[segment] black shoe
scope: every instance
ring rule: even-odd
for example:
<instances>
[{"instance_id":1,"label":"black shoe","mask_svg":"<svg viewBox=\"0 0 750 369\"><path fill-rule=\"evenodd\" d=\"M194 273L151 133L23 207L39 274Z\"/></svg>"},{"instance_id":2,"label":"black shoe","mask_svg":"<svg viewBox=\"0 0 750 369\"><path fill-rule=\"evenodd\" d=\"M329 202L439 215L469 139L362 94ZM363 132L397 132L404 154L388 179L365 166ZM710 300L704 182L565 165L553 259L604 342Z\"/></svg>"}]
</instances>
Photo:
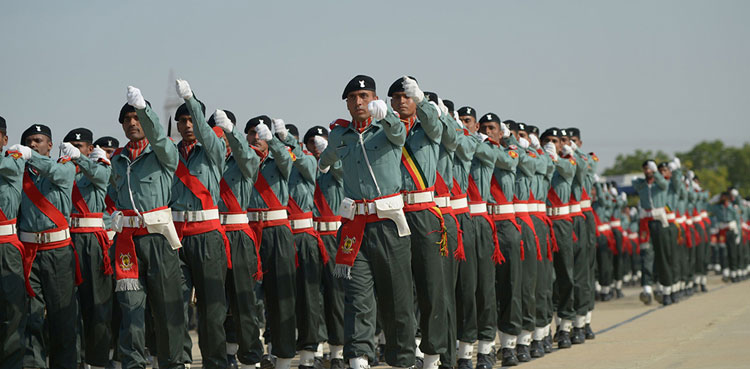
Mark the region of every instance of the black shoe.
<instances>
[{"instance_id":1,"label":"black shoe","mask_svg":"<svg viewBox=\"0 0 750 369\"><path fill-rule=\"evenodd\" d=\"M570 332L564 331L560 331L558 335L557 343L558 347L558 349L563 349L570 348L572 344L571 338L570 336Z\"/></svg>"},{"instance_id":2,"label":"black shoe","mask_svg":"<svg viewBox=\"0 0 750 369\"><path fill-rule=\"evenodd\" d=\"M276 361L276 357L271 355L265 354L267 355L263 355L263 356L260 363L261 369L274 369L275 367Z\"/></svg>"},{"instance_id":3,"label":"black shoe","mask_svg":"<svg viewBox=\"0 0 750 369\"><path fill-rule=\"evenodd\" d=\"M544 356L545 352L543 345L543 341L539 341L535 340L531 344L529 349L531 358L540 358Z\"/></svg>"},{"instance_id":4,"label":"black shoe","mask_svg":"<svg viewBox=\"0 0 750 369\"><path fill-rule=\"evenodd\" d=\"M347 366L343 359L331 359L330 364L330 369L345 369Z\"/></svg>"},{"instance_id":5,"label":"black shoe","mask_svg":"<svg viewBox=\"0 0 750 369\"><path fill-rule=\"evenodd\" d=\"M641 292L639 296L640 301L644 303L646 305L651 305L653 299L651 295L645 292Z\"/></svg>"},{"instance_id":6,"label":"black shoe","mask_svg":"<svg viewBox=\"0 0 750 369\"><path fill-rule=\"evenodd\" d=\"M653 296L657 303L661 304L663 303L663 299L664 295L662 292L654 292Z\"/></svg>"},{"instance_id":7,"label":"black shoe","mask_svg":"<svg viewBox=\"0 0 750 369\"><path fill-rule=\"evenodd\" d=\"M451 366L447 365L441 365L443 364L439 365L438 369L455 369Z\"/></svg>"},{"instance_id":8,"label":"black shoe","mask_svg":"<svg viewBox=\"0 0 750 369\"><path fill-rule=\"evenodd\" d=\"M227 359L228 367L230 369L237 369L239 368L239 364L237 360L235 355L227 355Z\"/></svg>"},{"instance_id":9,"label":"black shoe","mask_svg":"<svg viewBox=\"0 0 750 369\"><path fill-rule=\"evenodd\" d=\"M594 297L595 301L600 301L602 298L603 294L599 293L595 293Z\"/></svg>"},{"instance_id":10,"label":"black shoe","mask_svg":"<svg viewBox=\"0 0 750 369\"><path fill-rule=\"evenodd\" d=\"M561 330L559 324L556 328L556 330L553 338L553 342L557 343L559 340L559 338Z\"/></svg>"},{"instance_id":11,"label":"black shoe","mask_svg":"<svg viewBox=\"0 0 750 369\"><path fill-rule=\"evenodd\" d=\"M680 301L680 297L679 293L672 292L671 297L672 303L678 303Z\"/></svg>"},{"instance_id":12,"label":"black shoe","mask_svg":"<svg viewBox=\"0 0 750 369\"><path fill-rule=\"evenodd\" d=\"M600 298L602 302L606 302L611 300L613 297L611 291L605 294L601 294L601 298Z\"/></svg>"},{"instance_id":13,"label":"black shoe","mask_svg":"<svg viewBox=\"0 0 750 369\"><path fill-rule=\"evenodd\" d=\"M424 359L419 357L416 357L415 365L414 368L417 369L422 369L424 365Z\"/></svg>"},{"instance_id":14,"label":"black shoe","mask_svg":"<svg viewBox=\"0 0 750 369\"><path fill-rule=\"evenodd\" d=\"M516 355L519 362L527 362L531 360L530 351L530 349L528 345L524 345L518 344L516 347Z\"/></svg>"},{"instance_id":15,"label":"black shoe","mask_svg":"<svg viewBox=\"0 0 750 369\"><path fill-rule=\"evenodd\" d=\"M585 343L585 336L584 329L582 328L576 328L574 327L571 332L570 336L570 340L572 344L581 344Z\"/></svg>"},{"instance_id":16,"label":"black shoe","mask_svg":"<svg viewBox=\"0 0 750 369\"><path fill-rule=\"evenodd\" d=\"M497 351L495 347L493 346L490 352L491 353L487 355L491 361L493 368L497 362Z\"/></svg>"},{"instance_id":17,"label":"black shoe","mask_svg":"<svg viewBox=\"0 0 750 369\"><path fill-rule=\"evenodd\" d=\"M314 357L314 364L313 368L316 369L324 369L325 365L324 364L324 358L322 357L316 357L318 356Z\"/></svg>"},{"instance_id":18,"label":"black shoe","mask_svg":"<svg viewBox=\"0 0 750 369\"><path fill-rule=\"evenodd\" d=\"M385 345L381 345L383 344L377 346L377 350L376 355L379 362L385 362Z\"/></svg>"},{"instance_id":19,"label":"black shoe","mask_svg":"<svg viewBox=\"0 0 750 369\"><path fill-rule=\"evenodd\" d=\"M543 348L545 354L553 352L552 351L552 336L550 335L548 335L542 340Z\"/></svg>"},{"instance_id":20,"label":"black shoe","mask_svg":"<svg viewBox=\"0 0 750 369\"><path fill-rule=\"evenodd\" d=\"M587 323L584 328L585 338L587 340L595 339L595 335L589 323Z\"/></svg>"},{"instance_id":21,"label":"black shoe","mask_svg":"<svg viewBox=\"0 0 750 369\"><path fill-rule=\"evenodd\" d=\"M616 298L619 299L623 298L624 296L624 294L621 289L616 289Z\"/></svg>"},{"instance_id":22,"label":"black shoe","mask_svg":"<svg viewBox=\"0 0 750 369\"><path fill-rule=\"evenodd\" d=\"M700 288L701 290L701 292L708 292L707 286L705 284L701 284Z\"/></svg>"},{"instance_id":23,"label":"black shoe","mask_svg":"<svg viewBox=\"0 0 750 369\"><path fill-rule=\"evenodd\" d=\"M457 369L474 369L473 366L471 359L458 359L457 364ZM489 369L492 367L483 367L480 369ZM479 365L476 367L479 368Z\"/></svg>"},{"instance_id":24,"label":"black shoe","mask_svg":"<svg viewBox=\"0 0 750 369\"><path fill-rule=\"evenodd\" d=\"M672 304L672 300L670 296L671 295L664 295L662 300L661 303L663 306L667 306Z\"/></svg>"},{"instance_id":25,"label":"black shoe","mask_svg":"<svg viewBox=\"0 0 750 369\"><path fill-rule=\"evenodd\" d=\"M494 362L496 359L494 354L485 354L477 353L477 362L476 369L490 369L494 366ZM471 361L472 360L468 359L469 369L471 366ZM461 360L459 360L459 369L462 368L461 364ZM467 360L466 358L462 360Z\"/></svg>"},{"instance_id":26,"label":"black shoe","mask_svg":"<svg viewBox=\"0 0 750 369\"><path fill-rule=\"evenodd\" d=\"M730 280L731 279L727 276L722 276L722 281L725 282L729 282Z\"/></svg>"},{"instance_id":27,"label":"black shoe","mask_svg":"<svg viewBox=\"0 0 750 369\"><path fill-rule=\"evenodd\" d=\"M514 349L510 348L502 348L501 351L501 360L502 366L514 366L518 365L519 361L516 355L516 353Z\"/></svg>"}]
</instances>

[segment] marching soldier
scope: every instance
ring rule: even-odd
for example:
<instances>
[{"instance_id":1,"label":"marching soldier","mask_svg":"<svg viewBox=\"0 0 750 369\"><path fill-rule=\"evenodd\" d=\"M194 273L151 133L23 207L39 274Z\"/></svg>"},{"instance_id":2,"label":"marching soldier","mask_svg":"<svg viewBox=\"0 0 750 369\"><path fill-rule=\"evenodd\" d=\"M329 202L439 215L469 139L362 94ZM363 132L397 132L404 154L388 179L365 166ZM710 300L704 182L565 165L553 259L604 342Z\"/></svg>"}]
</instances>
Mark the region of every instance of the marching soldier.
<instances>
[{"instance_id":1,"label":"marching soldier","mask_svg":"<svg viewBox=\"0 0 750 369\"><path fill-rule=\"evenodd\" d=\"M78 315L78 303L76 297L76 286L82 282L76 254L71 241L68 221L72 208L71 194L75 178L75 166L71 161L71 157L80 155L77 149L63 146L61 150L61 157L57 162L49 157L52 146L52 133L49 127L36 123L23 132L21 141L33 151L28 156L23 182L23 194L18 219L19 238L25 249L27 263L31 263L30 283L35 295L30 302L26 332L26 355L23 366L29 368L46 368L48 359L51 367L72 369L77 366L76 338ZM45 324L49 330L49 341L44 338Z\"/></svg>"},{"instance_id":2,"label":"marching soldier","mask_svg":"<svg viewBox=\"0 0 750 369\"><path fill-rule=\"evenodd\" d=\"M593 186L594 190L592 194L593 198L592 202L593 212L596 223L596 242L597 276L597 284L599 287L597 299L603 301L610 301L614 296L614 291L610 288L613 284L613 274L614 258L618 253L616 245L616 241L612 232L609 220L616 210L612 195L607 187L607 185L599 181L595 181Z\"/></svg>"},{"instance_id":3,"label":"marching soldier","mask_svg":"<svg viewBox=\"0 0 750 369\"><path fill-rule=\"evenodd\" d=\"M616 248L617 252L614 256L613 264L614 294L617 299L624 297L622 290L623 280L626 270L629 265L626 261L630 258L630 252L624 241L626 237L625 230L627 225L623 225L623 211L627 205L627 195L623 192L618 192L615 182L611 182L609 191L613 198L612 200L614 207L612 214L609 221L611 230L615 240ZM591 159L596 158L591 152L590 154Z\"/></svg>"},{"instance_id":4,"label":"marching soldier","mask_svg":"<svg viewBox=\"0 0 750 369\"><path fill-rule=\"evenodd\" d=\"M670 290L671 301L675 303L679 301L681 288L683 250L681 245L678 245L678 238L680 231L677 219L678 204L682 191L681 182L679 178L681 174L674 162L667 163L659 163L658 170L669 184L667 191L666 206L668 225L668 239L671 256L668 261L671 270L672 282Z\"/></svg>"}]
</instances>

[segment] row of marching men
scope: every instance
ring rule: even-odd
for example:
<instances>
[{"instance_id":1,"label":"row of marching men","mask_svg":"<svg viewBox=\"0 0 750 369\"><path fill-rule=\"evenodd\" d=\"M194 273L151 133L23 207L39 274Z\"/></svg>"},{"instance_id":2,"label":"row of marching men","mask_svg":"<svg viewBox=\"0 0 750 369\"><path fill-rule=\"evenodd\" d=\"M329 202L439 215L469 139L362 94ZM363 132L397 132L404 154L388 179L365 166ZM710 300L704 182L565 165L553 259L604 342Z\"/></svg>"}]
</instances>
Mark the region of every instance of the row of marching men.
<instances>
[{"instance_id":1,"label":"row of marching men","mask_svg":"<svg viewBox=\"0 0 750 369\"><path fill-rule=\"evenodd\" d=\"M319 367L320 343L328 342L332 367L366 368L377 359L378 343L384 360L393 367L472 367L473 349L477 347L477 368L490 368L498 358L505 365L514 365L551 352L553 337L560 349L595 338L590 325L596 292L597 216L591 207L597 156L584 153L579 129L540 129L465 106L454 111L453 104L421 90L414 78L400 77L389 87L390 106L378 98L374 79L360 74L347 83L342 95L352 120L334 120L329 130L315 126L304 138L307 153L283 122L263 115L250 119L243 130L236 128L233 113L219 109L207 120L204 107L185 80L176 81L177 93L186 101L174 114L182 141L172 142L138 88L130 87L118 118L129 143L111 153L92 144L91 133L83 128L66 135L57 161L51 159L52 133L49 127L35 124L24 132L20 145L10 146L2 160L2 200L3 303L13 307L3 320L11 322L1 363L6 367L72 368L77 365L76 331L81 331L82 361L95 368L109 365L111 342L116 341L115 358L126 368L146 367L146 321L152 321L155 336L152 350L161 368L190 366L192 342L187 330L187 305L196 300L198 319L198 343L205 368L227 368L230 354L244 367L288 368L294 355L300 356L300 367ZM262 278L267 352L261 343L255 283ZM227 343L226 312L232 315L235 342ZM121 315L118 325L111 327L113 309ZM382 339L376 340L377 326L382 328Z\"/></svg>"}]
</instances>

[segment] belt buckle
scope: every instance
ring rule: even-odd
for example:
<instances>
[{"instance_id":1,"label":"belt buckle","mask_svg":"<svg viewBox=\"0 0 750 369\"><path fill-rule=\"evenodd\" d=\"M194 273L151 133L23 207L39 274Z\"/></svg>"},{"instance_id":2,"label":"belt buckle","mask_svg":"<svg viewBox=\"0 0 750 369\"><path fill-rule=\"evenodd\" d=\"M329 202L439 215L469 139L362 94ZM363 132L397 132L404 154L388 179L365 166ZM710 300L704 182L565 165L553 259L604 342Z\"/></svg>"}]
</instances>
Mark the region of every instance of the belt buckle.
<instances>
[{"instance_id":1,"label":"belt buckle","mask_svg":"<svg viewBox=\"0 0 750 369\"><path fill-rule=\"evenodd\" d=\"M128 221L129 225L131 228L135 228L136 226L136 220L134 216L130 216L132 217L128 217Z\"/></svg>"},{"instance_id":2,"label":"belt buckle","mask_svg":"<svg viewBox=\"0 0 750 369\"><path fill-rule=\"evenodd\" d=\"M71 218L70 221L71 224L69 225L74 228L81 226L80 225L80 218Z\"/></svg>"},{"instance_id":3,"label":"belt buckle","mask_svg":"<svg viewBox=\"0 0 750 369\"><path fill-rule=\"evenodd\" d=\"M261 211L259 214L259 218L263 221L267 221L268 220L269 212L267 211Z\"/></svg>"},{"instance_id":4,"label":"belt buckle","mask_svg":"<svg viewBox=\"0 0 750 369\"><path fill-rule=\"evenodd\" d=\"M190 222L194 220L191 220L190 211L183 211L183 218L184 222Z\"/></svg>"},{"instance_id":5,"label":"belt buckle","mask_svg":"<svg viewBox=\"0 0 750 369\"><path fill-rule=\"evenodd\" d=\"M42 244L43 242L43 233L36 233L35 236L35 243L38 244Z\"/></svg>"},{"instance_id":6,"label":"belt buckle","mask_svg":"<svg viewBox=\"0 0 750 369\"><path fill-rule=\"evenodd\" d=\"M225 224L228 222L228 215L226 214L221 214L219 215L220 221L220 223Z\"/></svg>"}]
</instances>

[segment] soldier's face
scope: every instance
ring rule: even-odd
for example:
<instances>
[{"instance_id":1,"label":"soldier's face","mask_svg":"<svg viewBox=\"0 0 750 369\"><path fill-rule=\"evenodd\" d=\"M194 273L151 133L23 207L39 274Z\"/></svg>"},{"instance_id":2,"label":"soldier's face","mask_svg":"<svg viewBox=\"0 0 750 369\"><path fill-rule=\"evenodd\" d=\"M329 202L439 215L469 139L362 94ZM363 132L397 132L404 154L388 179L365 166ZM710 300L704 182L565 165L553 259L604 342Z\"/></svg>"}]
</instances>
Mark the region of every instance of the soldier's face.
<instances>
[{"instance_id":1,"label":"soldier's face","mask_svg":"<svg viewBox=\"0 0 750 369\"><path fill-rule=\"evenodd\" d=\"M70 142L73 146L79 149L82 156L88 156L91 152L93 150L93 146L90 143L81 141L73 141L71 142Z\"/></svg>"},{"instance_id":2,"label":"soldier's face","mask_svg":"<svg viewBox=\"0 0 750 369\"><path fill-rule=\"evenodd\" d=\"M258 134L255 128L255 126L248 131L247 140L249 144L256 147L265 153L268 149L268 145L266 141L262 140L259 139Z\"/></svg>"},{"instance_id":3,"label":"soldier's face","mask_svg":"<svg viewBox=\"0 0 750 369\"><path fill-rule=\"evenodd\" d=\"M103 147L102 149L107 153L107 156L110 160L116 149L112 147Z\"/></svg>"},{"instance_id":4,"label":"soldier's face","mask_svg":"<svg viewBox=\"0 0 750 369\"><path fill-rule=\"evenodd\" d=\"M515 136L516 134L517 139L523 138L527 140L528 142L529 138L528 133L524 131L522 131L518 130L520 131L515 131Z\"/></svg>"},{"instance_id":5,"label":"soldier's face","mask_svg":"<svg viewBox=\"0 0 750 369\"><path fill-rule=\"evenodd\" d=\"M27 135L24 145L29 147L41 155L48 156L53 146L51 139L47 136L42 134L37 134L28 136Z\"/></svg>"},{"instance_id":6,"label":"soldier's face","mask_svg":"<svg viewBox=\"0 0 750 369\"><path fill-rule=\"evenodd\" d=\"M139 141L146 137L144 133L136 113L134 112L130 112L125 115L123 120L122 127L125 134L128 139L133 142Z\"/></svg>"},{"instance_id":7,"label":"soldier's face","mask_svg":"<svg viewBox=\"0 0 750 369\"><path fill-rule=\"evenodd\" d=\"M362 122L368 119L370 116L367 106L371 101L379 99L378 98L373 91L365 90L359 90L357 91L353 91L348 94L346 100L347 108L353 120L358 122Z\"/></svg>"},{"instance_id":8,"label":"soldier's face","mask_svg":"<svg viewBox=\"0 0 750 369\"><path fill-rule=\"evenodd\" d=\"M4 131L0 131L0 151L2 151L5 146L6 146L8 142L8 138Z\"/></svg>"},{"instance_id":9,"label":"soldier's face","mask_svg":"<svg viewBox=\"0 0 750 369\"><path fill-rule=\"evenodd\" d=\"M570 140L576 144L579 148L582 147L582 142L579 137L575 136L571 137Z\"/></svg>"},{"instance_id":10,"label":"soldier's face","mask_svg":"<svg viewBox=\"0 0 750 369\"><path fill-rule=\"evenodd\" d=\"M542 139L542 145L546 145L547 143L551 142L555 145L557 153L561 153L562 149L562 145L560 140L558 137L552 136L547 136Z\"/></svg>"},{"instance_id":11,"label":"soldier's face","mask_svg":"<svg viewBox=\"0 0 750 369\"><path fill-rule=\"evenodd\" d=\"M664 166L658 169L659 171L665 179L670 179L672 174L670 169L666 166Z\"/></svg>"},{"instance_id":12,"label":"soldier's face","mask_svg":"<svg viewBox=\"0 0 750 369\"><path fill-rule=\"evenodd\" d=\"M459 116L459 118L461 122L467 130L471 133L475 133L478 131L479 127L478 123L474 117L469 115L464 115L466 116Z\"/></svg>"},{"instance_id":13,"label":"soldier's face","mask_svg":"<svg viewBox=\"0 0 750 369\"><path fill-rule=\"evenodd\" d=\"M183 115L178 118L177 125L177 129L181 136L184 141L191 142L196 140L196 136L194 135L192 117L187 115Z\"/></svg>"},{"instance_id":14,"label":"soldier's face","mask_svg":"<svg viewBox=\"0 0 750 369\"><path fill-rule=\"evenodd\" d=\"M655 173L646 166L643 166L643 170L644 176L648 179L652 178L654 174Z\"/></svg>"},{"instance_id":15,"label":"soldier's face","mask_svg":"<svg viewBox=\"0 0 750 369\"><path fill-rule=\"evenodd\" d=\"M391 101L391 106L393 110L399 113L401 119L406 119L411 117L416 114L416 104L413 99L409 97L403 92L397 92L392 95Z\"/></svg>"},{"instance_id":16,"label":"soldier's face","mask_svg":"<svg viewBox=\"0 0 750 369\"><path fill-rule=\"evenodd\" d=\"M480 124L479 131L487 136L496 142L500 142L500 138L502 137L502 132L500 126L497 122L485 122Z\"/></svg>"},{"instance_id":17,"label":"soldier's face","mask_svg":"<svg viewBox=\"0 0 750 369\"><path fill-rule=\"evenodd\" d=\"M322 152L318 151L315 146L314 141L314 137L316 137L317 136L312 136L305 142L305 146L309 152L313 154L317 160L318 159L319 159ZM321 137L327 140L328 138L324 136L318 136Z\"/></svg>"},{"instance_id":18,"label":"soldier's face","mask_svg":"<svg viewBox=\"0 0 750 369\"><path fill-rule=\"evenodd\" d=\"M562 136L564 137L560 137L561 143L564 147L564 145L569 145L570 143L570 138L566 136Z\"/></svg>"}]
</instances>

